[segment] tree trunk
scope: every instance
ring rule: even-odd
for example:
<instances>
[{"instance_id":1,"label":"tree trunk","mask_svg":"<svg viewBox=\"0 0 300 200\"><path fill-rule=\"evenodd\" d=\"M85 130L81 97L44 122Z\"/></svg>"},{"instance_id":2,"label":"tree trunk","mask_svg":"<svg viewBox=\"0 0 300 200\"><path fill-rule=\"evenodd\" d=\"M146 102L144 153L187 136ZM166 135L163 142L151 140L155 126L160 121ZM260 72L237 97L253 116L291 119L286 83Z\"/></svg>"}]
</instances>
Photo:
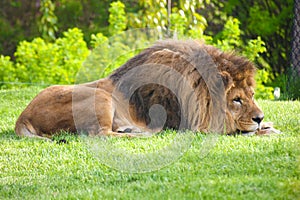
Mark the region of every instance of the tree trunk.
<instances>
[{"instance_id":1,"label":"tree trunk","mask_svg":"<svg viewBox=\"0 0 300 200\"><path fill-rule=\"evenodd\" d=\"M300 73L300 0L295 0L294 5L294 22L293 29L292 48L292 61L291 61L293 73L291 74L294 76L298 76L299 79Z\"/></svg>"},{"instance_id":2,"label":"tree trunk","mask_svg":"<svg viewBox=\"0 0 300 200\"><path fill-rule=\"evenodd\" d=\"M299 99L300 97L300 0L295 0L294 3L294 16L293 27L292 44L291 61L290 72L288 75L288 84L287 86L288 98L293 99Z\"/></svg>"}]
</instances>

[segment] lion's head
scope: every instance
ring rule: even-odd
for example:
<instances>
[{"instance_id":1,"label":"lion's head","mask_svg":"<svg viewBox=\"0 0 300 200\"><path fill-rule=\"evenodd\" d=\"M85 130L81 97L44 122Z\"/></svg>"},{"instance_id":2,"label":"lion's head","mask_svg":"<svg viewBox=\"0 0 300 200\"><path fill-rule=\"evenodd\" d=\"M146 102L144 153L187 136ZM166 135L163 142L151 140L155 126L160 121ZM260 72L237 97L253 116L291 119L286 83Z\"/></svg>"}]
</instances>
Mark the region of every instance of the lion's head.
<instances>
[{"instance_id":1,"label":"lion's head","mask_svg":"<svg viewBox=\"0 0 300 200\"><path fill-rule=\"evenodd\" d=\"M206 132L213 131L232 133L240 131L243 132L253 132L260 128L260 123L264 117L263 113L254 100L254 89L255 85L254 76L256 68L252 63L243 57L238 56L233 53L225 53L214 47L194 41L186 41L169 40L158 42L153 46L143 51L112 73L109 77L120 91L124 93L125 97L129 98L132 106L135 107L134 118L144 122L148 124L154 121L149 114L152 105L161 104L165 108L166 120L163 128L172 128L176 129L181 128L195 129ZM135 88L135 91L128 92L127 88ZM215 101L216 95L221 101ZM126 81L121 80L125 77L127 77ZM185 86L188 84L192 90ZM139 85L136 88L131 85ZM218 110L217 114L212 110ZM225 117L221 118L222 112ZM178 72L181 76L176 75ZM181 126L183 122L185 126Z\"/></svg>"},{"instance_id":2,"label":"lion's head","mask_svg":"<svg viewBox=\"0 0 300 200\"><path fill-rule=\"evenodd\" d=\"M234 53L225 53L211 46L204 46L207 52L209 53L221 72L226 74L226 81L224 81L225 87L227 87L226 96L227 105L226 114L226 124L227 132L230 133L238 131L245 132L253 132L260 129L260 124L264 117L263 111L259 108L254 100L254 94L255 82L254 78L256 67L250 61L243 57L235 55Z\"/></svg>"},{"instance_id":3,"label":"lion's head","mask_svg":"<svg viewBox=\"0 0 300 200\"><path fill-rule=\"evenodd\" d=\"M252 87L244 88L233 86L233 88L229 90L226 97L227 101L227 113L226 123L231 130L226 132L234 132L238 130L244 132L254 132L260 128L260 124L264 117L264 115L260 108L258 107L253 98L254 94Z\"/></svg>"}]
</instances>

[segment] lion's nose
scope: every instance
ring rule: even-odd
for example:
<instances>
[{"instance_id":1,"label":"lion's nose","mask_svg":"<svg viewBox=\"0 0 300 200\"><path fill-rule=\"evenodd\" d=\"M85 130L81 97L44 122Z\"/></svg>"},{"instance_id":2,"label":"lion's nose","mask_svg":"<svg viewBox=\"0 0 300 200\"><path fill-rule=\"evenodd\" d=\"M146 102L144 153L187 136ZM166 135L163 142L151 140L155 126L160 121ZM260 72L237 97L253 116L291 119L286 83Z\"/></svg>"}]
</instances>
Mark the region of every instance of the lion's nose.
<instances>
[{"instance_id":1,"label":"lion's nose","mask_svg":"<svg viewBox=\"0 0 300 200\"><path fill-rule=\"evenodd\" d=\"M259 124L260 124L260 122L264 119L264 115L262 114L260 114L252 118L253 121Z\"/></svg>"}]
</instances>

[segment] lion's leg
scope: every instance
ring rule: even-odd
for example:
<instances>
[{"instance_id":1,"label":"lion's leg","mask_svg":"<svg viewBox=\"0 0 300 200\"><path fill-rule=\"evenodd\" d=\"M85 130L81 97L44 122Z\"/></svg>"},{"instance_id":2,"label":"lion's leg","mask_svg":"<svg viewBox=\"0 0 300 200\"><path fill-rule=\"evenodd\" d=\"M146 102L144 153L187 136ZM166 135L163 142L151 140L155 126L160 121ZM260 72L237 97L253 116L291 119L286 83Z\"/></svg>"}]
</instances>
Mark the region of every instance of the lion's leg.
<instances>
[{"instance_id":1,"label":"lion's leg","mask_svg":"<svg viewBox=\"0 0 300 200\"><path fill-rule=\"evenodd\" d=\"M113 121L115 110L112 104L112 99L111 94L106 91L101 89L97 89L95 95L95 99L97 100L93 103L95 103L95 110L97 121L98 119L97 125L93 124L94 128L92 128L93 130L89 132L89 135L94 136L105 136L126 137L134 137L134 135L128 132L122 132L114 131L113 128Z\"/></svg>"},{"instance_id":2,"label":"lion's leg","mask_svg":"<svg viewBox=\"0 0 300 200\"><path fill-rule=\"evenodd\" d=\"M89 135L94 136L101 136L106 135L104 136L126 137L136 137L147 136L152 135L131 124L130 120L128 120L128 113L121 117L116 115L116 110L122 113L119 109L125 109L121 106L115 108L113 104L111 94L107 91L100 88L95 90L94 93L95 97L87 100L87 105L95 104L94 109L96 110L91 110L90 112L95 112L97 120L96 124L90 124L90 128ZM123 101L119 99L119 103ZM90 113L91 117L94 113ZM119 120L113 120L117 118Z\"/></svg>"},{"instance_id":3,"label":"lion's leg","mask_svg":"<svg viewBox=\"0 0 300 200\"><path fill-rule=\"evenodd\" d=\"M141 130L142 129L136 126L130 125L131 126L126 125L128 126L122 126L117 128L116 130L118 133L125 134L123 133L133 135L135 137L150 137L154 135L156 135L154 134L158 132L161 130L153 130L147 129L145 128Z\"/></svg>"},{"instance_id":4,"label":"lion's leg","mask_svg":"<svg viewBox=\"0 0 300 200\"><path fill-rule=\"evenodd\" d=\"M124 137L130 137L128 138L132 137L136 137L136 135L129 133L123 133L111 131L108 131L103 134L107 136Z\"/></svg>"}]
</instances>

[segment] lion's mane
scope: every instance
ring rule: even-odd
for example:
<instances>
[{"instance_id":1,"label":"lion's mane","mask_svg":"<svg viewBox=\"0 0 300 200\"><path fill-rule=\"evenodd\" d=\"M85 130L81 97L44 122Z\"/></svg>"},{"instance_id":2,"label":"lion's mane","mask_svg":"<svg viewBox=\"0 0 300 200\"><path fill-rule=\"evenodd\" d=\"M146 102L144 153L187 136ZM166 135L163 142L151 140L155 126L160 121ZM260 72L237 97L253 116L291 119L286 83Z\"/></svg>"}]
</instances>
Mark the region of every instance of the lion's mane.
<instances>
[{"instance_id":1,"label":"lion's mane","mask_svg":"<svg viewBox=\"0 0 300 200\"><path fill-rule=\"evenodd\" d=\"M214 47L190 40L186 41L168 40L160 41L151 47L144 50L115 71L108 77L116 87L118 91L123 92L124 96L129 99L130 104L134 111L134 118L138 121L144 122L151 128L156 128L160 126L159 112L156 117L151 117L151 106L158 104L163 106L165 110L164 114L166 118L163 128L180 129L192 129L204 131L212 131L223 132L224 121L226 128L234 127L234 122L226 113L226 92L233 86L244 89L255 86L254 77L256 68L252 63L243 57L239 56L234 53L225 53ZM214 108L224 115L224 119L213 111ZM215 95L222 100L220 102L214 102ZM179 73L181 77L175 76L173 75ZM129 89L135 88L133 92ZM219 105L223 102L225 105Z\"/></svg>"}]
</instances>

